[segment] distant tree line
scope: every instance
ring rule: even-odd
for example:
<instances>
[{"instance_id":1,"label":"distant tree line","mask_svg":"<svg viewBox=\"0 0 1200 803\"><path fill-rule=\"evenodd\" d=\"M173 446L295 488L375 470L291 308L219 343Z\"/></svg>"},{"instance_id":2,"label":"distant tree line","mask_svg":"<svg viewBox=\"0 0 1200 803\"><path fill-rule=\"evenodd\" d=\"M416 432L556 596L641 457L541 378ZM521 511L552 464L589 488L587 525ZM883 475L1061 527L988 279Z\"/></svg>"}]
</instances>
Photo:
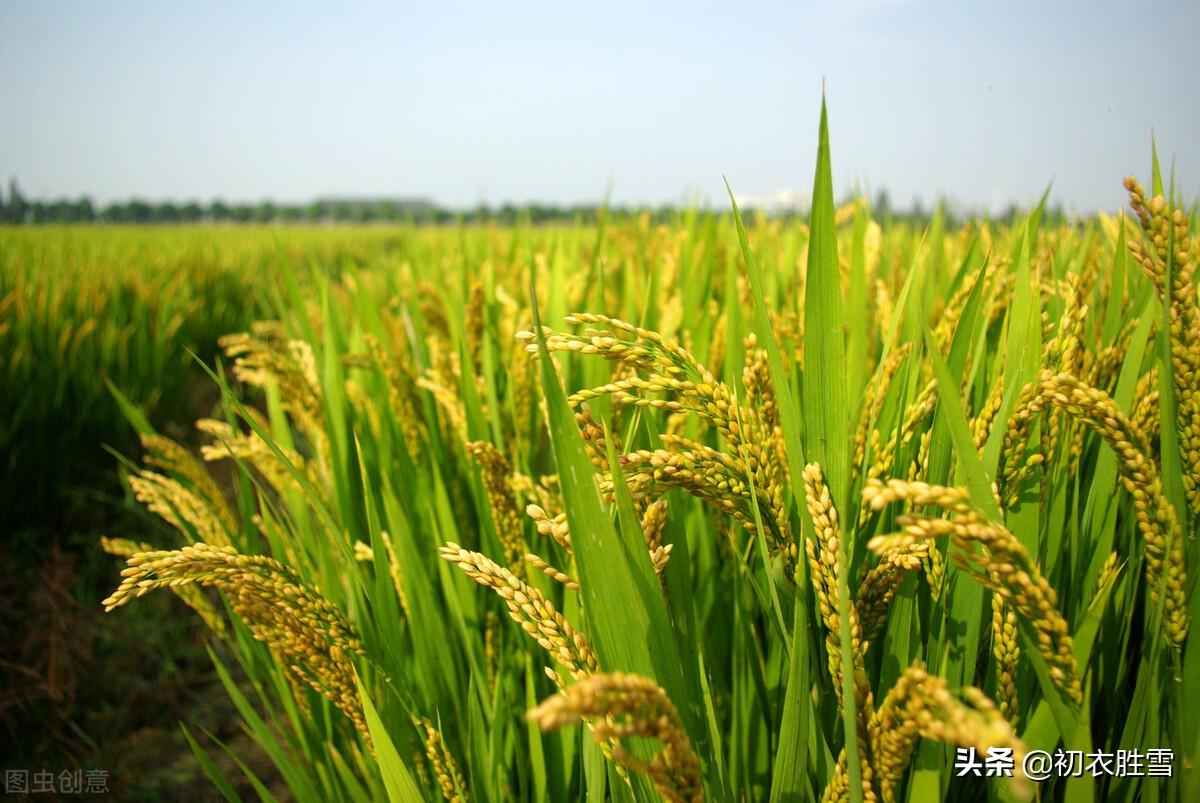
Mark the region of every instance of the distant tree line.
<instances>
[{"instance_id":1,"label":"distant tree line","mask_svg":"<svg viewBox=\"0 0 1200 803\"><path fill-rule=\"evenodd\" d=\"M357 224L389 223L444 224L490 222L501 224L567 222L595 222L603 212L599 205L554 206L534 204L523 206L509 204L493 207L482 205L466 210L451 210L417 199L321 199L305 204L287 204L264 201L258 203L194 202L151 202L135 199L98 206L86 197L78 199L31 200L23 196L15 180L10 182L7 194L0 193L0 222L19 224L107 223L114 224L193 224L216 223L239 224L293 224L316 223ZM680 212L672 206L654 209L607 210L610 216L619 217L648 213L656 221L672 220Z\"/></svg>"},{"instance_id":2,"label":"distant tree line","mask_svg":"<svg viewBox=\"0 0 1200 803\"><path fill-rule=\"evenodd\" d=\"M15 224L109 223L114 224L201 224L205 223L260 224L277 223L286 224L319 223L355 224L390 223L446 224L493 221L504 225L524 221L536 224L559 221L594 221L601 214L598 206L503 205L498 207L479 206L468 210L450 210L422 200L321 199L305 204L288 204L265 201L257 203L228 203L219 199L208 202L151 202L139 199L97 205L90 198L45 200L30 200L23 195L15 181L10 181L7 194L0 193L0 222ZM652 213L666 217L673 213L672 209L665 208Z\"/></svg>"},{"instance_id":3,"label":"distant tree line","mask_svg":"<svg viewBox=\"0 0 1200 803\"><path fill-rule=\"evenodd\" d=\"M6 193L0 193L0 224L64 224L87 223L114 224L298 224L310 223L361 224L383 223L452 224L490 222L499 224L571 222L594 223L603 215L618 219L647 215L655 224L677 220L684 209L674 206L607 209L598 205L555 206L536 204L521 206L506 204L495 207L483 205L467 210L450 210L421 199L379 199L325 198L305 204L288 204L265 201L257 203L195 202L153 202L137 199L97 206L90 198L45 200L27 200L13 178ZM872 203L872 213L878 220L907 221L920 225L930 223L937 208L927 210L918 199L907 211L894 208L885 190L880 192ZM991 219L1010 223L1022 212L1014 205ZM771 217L786 219L808 216L805 210L776 210ZM1046 209L1046 217L1056 220L1065 217L1061 207ZM947 225L958 224L959 216L941 207Z\"/></svg>"},{"instance_id":4,"label":"distant tree line","mask_svg":"<svg viewBox=\"0 0 1200 803\"><path fill-rule=\"evenodd\" d=\"M230 203L220 200L203 203L195 201L179 202L152 202L140 199L114 202L100 206L87 197L77 199L33 200L24 196L15 180L10 180L7 194L0 193L0 221L21 224L74 223L165 224L226 223L290 223L315 222L360 223L413 221L422 222L449 222L455 219L455 213L438 208L425 201L387 200L324 199L305 204L281 204L270 201L255 203Z\"/></svg>"}]
</instances>

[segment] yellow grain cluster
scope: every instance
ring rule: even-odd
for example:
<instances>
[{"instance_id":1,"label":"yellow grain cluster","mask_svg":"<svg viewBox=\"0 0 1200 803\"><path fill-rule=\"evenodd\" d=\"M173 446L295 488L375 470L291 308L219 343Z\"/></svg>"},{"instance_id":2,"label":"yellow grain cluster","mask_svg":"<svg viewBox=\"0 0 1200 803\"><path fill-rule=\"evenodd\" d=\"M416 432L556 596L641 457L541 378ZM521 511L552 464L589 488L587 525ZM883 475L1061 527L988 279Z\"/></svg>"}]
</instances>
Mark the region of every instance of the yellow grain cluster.
<instances>
[{"instance_id":1,"label":"yellow grain cluster","mask_svg":"<svg viewBox=\"0 0 1200 803\"><path fill-rule=\"evenodd\" d=\"M867 571L859 584L856 605L861 624L864 639L868 642L873 642L883 629L890 606L907 572L922 568L934 551L928 544L918 543L882 554L878 563Z\"/></svg>"},{"instance_id":2,"label":"yellow grain cluster","mask_svg":"<svg viewBox=\"0 0 1200 803\"><path fill-rule=\"evenodd\" d=\"M226 355L234 359L234 376L241 382L264 390L273 385L278 390L282 405L294 423L310 440L317 455L324 455L327 448L327 436L323 421L321 392L312 345L302 340L287 338L283 326L275 322L263 322L254 325L252 334L242 333L227 335L221 338L220 344Z\"/></svg>"},{"instance_id":3,"label":"yellow grain cluster","mask_svg":"<svg viewBox=\"0 0 1200 803\"><path fill-rule=\"evenodd\" d=\"M1017 629L1018 622L1017 613L1012 606L1006 604L1000 595L992 595L992 650L995 662L997 678L997 691L996 696L999 709L1006 719L1015 725L1017 720L1018 703L1016 679L1016 671L1020 656Z\"/></svg>"},{"instance_id":4,"label":"yellow grain cluster","mask_svg":"<svg viewBox=\"0 0 1200 803\"><path fill-rule=\"evenodd\" d=\"M1021 767L1025 749L1011 726L993 703L978 689L969 686L963 690L964 701L951 694L945 679L930 674L918 663L907 670L885 697L878 714L880 736L876 753L881 797L887 803L895 800L896 791L911 760L918 738L936 740L963 747L974 748L983 755L996 748L1011 750L1017 788L1020 793L1026 785ZM825 800L846 800L846 794L831 796L827 788ZM838 783L840 775L835 775L830 787Z\"/></svg>"},{"instance_id":5,"label":"yellow grain cluster","mask_svg":"<svg viewBox=\"0 0 1200 803\"><path fill-rule=\"evenodd\" d=\"M306 493L310 490L319 495L323 493L324 484L321 479L317 461L308 459L293 449L285 449L276 444L272 447L258 432L270 432L269 424L257 411L247 407L247 413L254 421L258 428L243 433L227 422L213 419L200 419L196 425L197 429L213 439L201 448L201 455L205 461L214 462L225 460L241 461L255 469L276 493L283 495L293 491ZM308 483L308 491L304 488L301 478Z\"/></svg>"},{"instance_id":6,"label":"yellow grain cluster","mask_svg":"<svg viewBox=\"0 0 1200 803\"><path fill-rule=\"evenodd\" d=\"M1171 363L1176 397L1179 446L1184 463L1184 485L1192 510L1200 514L1200 304L1192 279L1195 263L1187 215L1160 194L1147 200L1143 186L1132 176L1124 181L1130 196L1130 204L1137 215L1145 235L1145 243L1130 239L1128 246L1132 254L1155 284L1160 296L1166 299L1170 310Z\"/></svg>"},{"instance_id":7,"label":"yellow grain cluster","mask_svg":"<svg viewBox=\"0 0 1200 803\"><path fill-rule=\"evenodd\" d=\"M653 408L671 414L687 413L696 416L716 430L726 449L718 450L673 432L661 435L662 448L629 451L621 455L621 467L634 499L646 500L678 487L733 516L751 533L757 532L756 520L762 519L769 548L793 564L797 554L785 505L786 472L777 407L764 353L752 338L747 340L746 363L742 371L748 399L740 403L733 388L720 381L684 347L656 332L604 315L576 313L566 317L567 324L585 326L582 334L561 333L543 326L547 349L599 356L620 366L613 381L572 393L567 400L578 409L594 399L607 396L619 405ZM608 467L603 430L584 408L577 417L596 466L604 471ZM533 356L539 352L532 332L517 333ZM602 492L613 494L611 476L602 480Z\"/></svg>"},{"instance_id":8,"label":"yellow grain cluster","mask_svg":"<svg viewBox=\"0 0 1200 803\"><path fill-rule=\"evenodd\" d=\"M1037 381L1024 388L1005 435L1004 487L1011 498L1021 477L1019 466L1026 444L1026 435L1034 417L1049 407L1059 408L1097 433L1115 451L1122 482L1132 498L1145 548L1145 566L1148 593L1152 605L1164 598L1163 628L1169 641L1180 646L1189 630L1185 588L1186 576L1183 535L1173 507L1165 495L1159 468L1154 461L1148 439L1105 392L1086 385L1071 375L1042 371Z\"/></svg>"},{"instance_id":9,"label":"yellow grain cluster","mask_svg":"<svg viewBox=\"0 0 1200 803\"><path fill-rule=\"evenodd\" d=\"M885 484L871 479L862 490L864 503L877 511L896 501L907 501L915 508L931 506L954 515L954 520L907 513L897 518L900 533L873 537L867 545L878 554L940 537L949 537L955 563L1015 608L1031 629L1038 649L1049 668L1050 676L1069 698L1078 703L1082 700L1082 688L1068 625L1057 606L1057 595L1025 548L1012 533L999 524L988 520L971 502L966 490L894 479Z\"/></svg>"},{"instance_id":10,"label":"yellow grain cluster","mask_svg":"<svg viewBox=\"0 0 1200 803\"><path fill-rule=\"evenodd\" d=\"M808 464L803 473L806 502L816 538L806 540L805 545L822 620L826 628L827 665L839 705L845 707L843 676L841 624L838 608L838 575L840 564L841 534L837 512L818 464ZM850 652L852 656L857 749L865 800L875 800L873 749L878 734L875 720L874 695L865 669L866 643L863 637L857 605L849 609ZM844 748L838 761L844 764L846 753Z\"/></svg>"},{"instance_id":11,"label":"yellow grain cluster","mask_svg":"<svg viewBox=\"0 0 1200 803\"><path fill-rule=\"evenodd\" d=\"M697 803L703 799L703 787L698 760L683 728L676 708L661 688L648 679L633 674L612 673L592 675L568 687L528 712L527 716L543 730L550 730L584 721L591 721L596 740L614 743L613 756L632 770L648 774L660 795L673 803ZM663 747L649 761L622 745L621 740L633 737L653 739Z\"/></svg>"},{"instance_id":12,"label":"yellow grain cluster","mask_svg":"<svg viewBox=\"0 0 1200 803\"><path fill-rule=\"evenodd\" d=\"M523 533L523 520L516 506L512 481L512 470L507 458L493 445L484 441L473 441L466 444L467 451L480 466L482 480L491 509L497 536L503 548L505 559L511 570L518 571L525 551L525 543Z\"/></svg>"},{"instance_id":13,"label":"yellow grain cluster","mask_svg":"<svg viewBox=\"0 0 1200 803\"><path fill-rule=\"evenodd\" d=\"M1013 627L1001 631L998 651L1009 674L1001 677L1001 708L975 688L964 690L969 706L951 695L944 679L929 676L919 664L906 671L876 711L873 692L864 666L870 638L882 628L887 608L903 573L920 567L930 546L918 538L901 538L887 540L874 539L871 544L882 560L866 574L850 612L851 654L853 658L856 731L863 799L893 801L919 737L982 749L1012 747L1019 763L1023 750L1006 718L1015 710L1015 620L1001 618ZM819 466L811 464L804 470L806 501L816 537L805 544L822 621L826 626L828 667L838 702L842 705L841 635L837 604L841 533L838 518ZM847 768L847 751L843 748L822 799L828 803L850 800L850 775ZM894 481L886 487L910 489L926 505L934 495L950 501L950 495L930 486ZM869 508L878 509L873 500L886 497L887 491L864 494ZM970 509L955 498L955 507L965 516ZM1051 625L1050 632L1061 641L1063 634L1060 628ZM884 488L877 480L871 480L867 489ZM1054 595L1052 589L1037 587L1037 593ZM1064 656L1057 652L1052 656L1061 663ZM1005 574L996 563L997 577Z\"/></svg>"},{"instance_id":14,"label":"yellow grain cluster","mask_svg":"<svg viewBox=\"0 0 1200 803\"><path fill-rule=\"evenodd\" d=\"M597 667L596 657L590 642L572 626L543 594L482 554L464 549L456 544L449 543L439 549L439 554L481 585L491 588L503 599L511 617L553 658L577 680L595 672Z\"/></svg>"},{"instance_id":15,"label":"yellow grain cluster","mask_svg":"<svg viewBox=\"0 0 1200 803\"><path fill-rule=\"evenodd\" d=\"M207 627L221 639L226 635L226 623L223 617L210 602L200 587L193 585L180 585L172 587L172 591L201 617ZM150 544L134 542L128 539L101 537L100 542L102 550L111 555L127 558L139 553L152 552L153 548Z\"/></svg>"},{"instance_id":16,"label":"yellow grain cluster","mask_svg":"<svg viewBox=\"0 0 1200 803\"><path fill-rule=\"evenodd\" d=\"M419 717L413 720L414 726L422 736L426 759L432 768L443 798L450 803L468 803L467 787L455 760L446 743L440 728L427 718Z\"/></svg>"},{"instance_id":17,"label":"yellow grain cluster","mask_svg":"<svg viewBox=\"0 0 1200 803\"><path fill-rule=\"evenodd\" d=\"M242 619L256 639L266 643L292 678L311 687L338 707L367 739L368 732L359 701L354 668L349 655L365 655L356 627L316 590L302 583L294 572L271 557L240 554L231 547L220 547L197 543L172 551L136 552L129 557L119 587L102 603L108 612L158 588L178 588L192 584L216 588L226 596L234 612Z\"/></svg>"}]
</instances>

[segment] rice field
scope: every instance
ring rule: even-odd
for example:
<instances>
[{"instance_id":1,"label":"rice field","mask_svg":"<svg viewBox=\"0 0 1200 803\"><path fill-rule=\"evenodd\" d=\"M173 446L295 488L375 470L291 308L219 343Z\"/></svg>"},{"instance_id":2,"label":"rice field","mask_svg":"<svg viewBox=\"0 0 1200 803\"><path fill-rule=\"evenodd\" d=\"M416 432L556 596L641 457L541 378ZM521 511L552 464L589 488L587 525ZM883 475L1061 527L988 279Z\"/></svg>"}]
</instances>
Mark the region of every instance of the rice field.
<instances>
[{"instance_id":1,"label":"rice field","mask_svg":"<svg viewBox=\"0 0 1200 803\"><path fill-rule=\"evenodd\" d=\"M824 115L808 220L694 209L665 224L627 214L589 224L362 229L4 230L0 288L0 368L6 486L58 448L119 467L129 498L160 520L97 542L122 573L103 606L128 629L139 628L140 596L173 594L208 626L211 659L244 725L282 781L272 788L222 742L185 722L179 723L216 794L302 801L669 801L1200 800L1200 654L1194 634L1200 493L1200 308L1196 289L1197 213L1149 158L1146 183L1125 179L1129 207L1092 218L1051 220L1039 206L1003 222L935 215L928 226L876 217L865 198L836 204ZM154 426L192 383L205 387L205 408L183 432ZM1025 778L1026 755L1109 762ZM962 756L973 749L989 772L962 772Z\"/></svg>"}]
</instances>

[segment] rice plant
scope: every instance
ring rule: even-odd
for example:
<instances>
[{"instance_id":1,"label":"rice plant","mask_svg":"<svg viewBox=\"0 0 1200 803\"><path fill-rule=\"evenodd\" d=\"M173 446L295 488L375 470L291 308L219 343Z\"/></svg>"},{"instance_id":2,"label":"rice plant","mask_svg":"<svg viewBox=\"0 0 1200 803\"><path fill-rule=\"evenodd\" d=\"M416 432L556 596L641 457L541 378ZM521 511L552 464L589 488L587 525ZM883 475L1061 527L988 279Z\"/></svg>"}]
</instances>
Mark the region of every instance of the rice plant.
<instances>
[{"instance_id":1,"label":"rice plant","mask_svg":"<svg viewBox=\"0 0 1200 803\"><path fill-rule=\"evenodd\" d=\"M222 396L216 413L196 424L207 440L197 458L133 418L147 445L145 466L128 468L133 493L175 532L151 548L107 541L129 564L106 606L136 625L137 597L169 587L214 623L212 657L245 722L297 800L1030 800L1190 800L1200 796L1197 714L1186 702L1200 691L1194 620L1200 476L1200 312L1193 282L1197 224L1153 162L1151 189L1127 179L1131 213L1050 223L1040 206L1008 223L935 219L928 230L876 220L864 199L835 208L825 109L808 223L691 212L667 226L640 219L596 225L408 231L403 258L345 265L339 272L297 271L282 263L269 319L227 336L209 377ZM1026 755L1065 756L1141 755L1141 774L1113 770L1025 777ZM961 773L959 750L1008 756L1012 778ZM227 798L236 794L208 756L223 745L188 730L197 757ZM262 798L267 787L242 767Z\"/></svg>"}]
</instances>

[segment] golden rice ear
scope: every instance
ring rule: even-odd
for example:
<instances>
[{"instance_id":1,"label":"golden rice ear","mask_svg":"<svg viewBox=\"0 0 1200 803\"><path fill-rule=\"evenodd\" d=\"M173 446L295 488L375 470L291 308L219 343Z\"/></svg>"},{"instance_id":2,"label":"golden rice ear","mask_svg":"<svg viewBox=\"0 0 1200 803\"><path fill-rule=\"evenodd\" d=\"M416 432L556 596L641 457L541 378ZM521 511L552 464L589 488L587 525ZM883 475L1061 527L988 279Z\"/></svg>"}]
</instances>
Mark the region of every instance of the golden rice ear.
<instances>
[{"instance_id":1,"label":"golden rice ear","mask_svg":"<svg viewBox=\"0 0 1200 803\"><path fill-rule=\"evenodd\" d=\"M467 550L453 543L448 543L438 550L441 557L454 564L477 583L492 589L503 599L511 617L553 658L578 680L596 671L598 665L594 650L584 635L571 626L550 601L537 589L527 584L512 573L480 553Z\"/></svg>"},{"instance_id":2,"label":"golden rice ear","mask_svg":"<svg viewBox=\"0 0 1200 803\"><path fill-rule=\"evenodd\" d=\"M827 667L839 706L845 708L843 676L841 623L838 610L838 573L840 566L840 540L842 536L837 511L819 465L812 462L803 471L806 504L813 524L815 539L806 539L805 544L813 582L826 632ZM874 694L866 673L865 662L867 644L864 640L858 605L852 605L849 610L850 653L852 657L855 712L857 724L855 729L863 790L873 790L872 750L875 734Z\"/></svg>"},{"instance_id":3,"label":"golden rice ear","mask_svg":"<svg viewBox=\"0 0 1200 803\"><path fill-rule=\"evenodd\" d=\"M474 441L466 444L466 450L480 466L483 483L492 513L497 535L504 550L505 560L510 570L519 574L523 574L522 561L526 546L523 531L523 519L517 509L512 481L513 473L508 459L493 444L483 441Z\"/></svg>"},{"instance_id":4,"label":"golden rice ear","mask_svg":"<svg viewBox=\"0 0 1200 803\"><path fill-rule=\"evenodd\" d=\"M560 513L553 517L549 516L541 505L529 504L526 508L526 513L534 522L539 533L551 538L561 547L570 554L571 551L570 532L565 513Z\"/></svg>"},{"instance_id":5,"label":"golden rice ear","mask_svg":"<svg viewBox=\"0 0 1200 803\"><path fill-rule=\"evenodd\" d=\"M930 380L923 388L919 395L905 410L899 441L890 437L882 441L881 446L867 472L867 478L876 479L897 471L903 473L908 468L904 466L897 468L895 464L897 450L906 447L923 432L932 416L938 400L936 381ZM864 523L869 514L865 509L860 514L860 526Z\"/></svg>"},{"instance_id":6,"label":"golden rice ear","mask_svg":"<svg viewBox=\"0 0 1200 803\"><path fill-rule=\"evenodd\" d=\"M597 741L610 741L615 758L633 771L648 774L658 792L667 800L679 803L697 803L703 799L703 785L698 760L680 720L677 710L662 688L650 680L634 674L613 673L592 675L563 690L527 713L527 718L546 731L585 721L590 722ZM653 739L663 746L650 761L638 758L624 747L621 740L634 737Z\"/></svg>"},{"instance_id":7,"label":"golden rice ear","mask_svg":"<svg viewBox=\"0 0 1200 803\"><path fill-rule=\"evenodd\" d=\"M863 489L864 503L876 511L895 501L905 500L915 508L933 506L955 515L954 520L915 514L901 515L896 522L903 528L896 534L875 536L867 546L878 555L942 537L949 537L952 555L958 566L1014 607L1038 633L1037 645L1048 666L1050 676L1069 698L1078 703L1082 701L1082 688L1069 627L1057 606L1057 595L1021 542L1003 526L990 521L974 507L966 490L893 479L885 484L871 479Z\"/></svg>"},{"instance_id":8,"label":"golden rice ear","mask_svg":"<svg viewBox=\"0 0 1200 803\"><path fill-rule=\"evenodd\" d=\"M444 416L449 430L460 440L465 442L467 435L466 414L464 405L457 392L453 390L449 379L440 373L431 369L427 375L419 379L416 384L420 388L429 392Z\"/></svg>"},{"instance_id":9,"label":"golden rice ear","mask_svg":"<svg viewBox=\"0 0 1200 803\"><path fill-rule=\"evenodd\" d=\"M400 569L399 562L390 533L386 530L381 530L380 536L387 554L389 575L401 606L402 612L406 618L411 618L408 596Z\"/></svg>"},{"instance_id":10,"label":"golden rice ear","mask_svg":"<svg viewBox=\"0 0 1200 803\"><path fill-rule=\"evenodd\" d=\"M211 603L200 588L193 585L178 585L172 587L172 591L187 605L201 617L207 627L219 638L224 638L227 631L225 618ZM146 543L139 543L126 539L111 538L103 535L100 540L101 548L110 555L127 558L137 553L153 551L153 547Z\"/></svg>"},{"instance_id":11,"label":"golden rice ear","mask_svg":"<svg viewBox=\"0 0 1200 803\"><path fill-rule=\"evenodd\" d=\"M867 388L862 410L854 438L854 453L852 461L852 478L856 480L863 466L868 444L875 442L873 435L877 437L877 433L872 427L878 416L882 405L897 371L912 350L912 345L907 343L899 345L892 350Z\"/></svg>"},{"instance_id":12,"label":"golden rice ear","mask_svg":"<svg viewBox=\"0 0 1200 803\"><path fill-rule=\"evenodd\" d=\"M542 572L552 579L562 584L567 588L573 590L578 591L581 587L570 576L555 567L535 554L526 554L524 557L525 562L536 569Z\"/></svg>"},{"instance_id":13,"label":"golden rice ear","mask_svg":"<svg viewBox=\"0 0 1200 803\"><path fill-rule=\"evenodd\" d=\"M895 793L910 763L918 738L935 740L984 752L994 748L1011 748L1016 777L1014 783L1017 794L1024 797L1029 787L1022 773L1022 763L1026 750L1013 728L993 702L977 689L968 686L963 692L964 701L952 695L945 679L928 673L921 664L914 664L903 674L881 704L878 714L878 735L876 759L881 797L886 802L894 801ZM837 795L827 788L825 800L845 799L846 779L843 757L829 787L837 787Z\"/></svg>"},{"instance_id":14,"label":"golden rice ear","mask_svg":"<svg viewBox=\"0 0 1200 803\"><path fill-rule=\"evenodd\" d=\"M395 343L395 347L389 351L374 334L366 333L363 338L373 363L383 374L386 379L387 397L393 420L399 424L409 455L419 455L425 438L425 430L417 392L416 375L406 337Z\"/></svg>"},{"instance_id":15,"label":"golden rice ear","mask_svg":"<svg viewBox=\"0 0 1200 803\"><path fill-rule=\"evenodd\" d=\"M233 370L235 378L247 385L263 389L272 383L277 387L282 405L292 421L312 443L314 452L320 457L326 453L328 442L323 421L322 394L312 345L300 340L287 340L280 325L272 323L268 328L256 324L255 334L238 333L224 336L218 341L226 355L234 359Z\"/></svg>"},{"instance_id":16,"label":"golden rice ear","mask_svg":"<svg viewBox=\"0 0 1200 803\"><path fill-rule=\"evenodd\" d=\"M181 477L190 483L199 497L207 504L225 531L229 533L237 533L238 527L235 515L224 494L203 463L182 445L161 435L141 435L141 443L145 452L144 459L147 465Z\"/></svg>"},{"instance_id":17,"label":"golden rice ear","mask_svg":"<svg viewBox=\"0 0 1200 803\"><path fill-rule=\"evenodd\" d=\"M594 466L601 471L607 470L609 466L607 449L609 440L613 440L614 450L618 453L623 451L619 436L614 433L606 434L605 430L594 419L588 406L581 403L575 411L574 416L583 437L584 445Z\"/></svg>"},{"instance_id":18,"label":"golden rice ear","mask_svg":"<svg viewBox=\"0 0 1200 803\"><path fill-rule=\"evenodd\" d=\"M200 447L201 456L205 462L216 462L224 460L239 460L245 462L261 475L276 493L283 495L291 491L316 492L322 505L328 503L319 469L319 459L311 460L292 449L283 449L276 443L274 449L254 430L241 434L226 422L209 419L201 419L195 424L198 430L213 437L213 441ZM310 485L307 490L296 477L292 469L303 475ZM255 416L255 412L249 407L250 415ZM267 426L265 422L260 422L263 427Z\"/></svg>"},{"instance_id":19,"label":"golden rice ear","mask_svg":"<svg viewBox=\"0 0 1200 803\"><path fill-rule=\"evenodd\" d=\"M219 514L205 499L189 490L175 480L153 471L141 470L129 477L128 481L136 499L181 533L186 540L198 540L219 544L229 544L229 533Z\"/></svg>"},{"instance_id":20,"label":"golden rice ear","mask_svg":"<svg viewBox=\"0 0 1200 803\"><path fill-rule=\"evenodd\" d=\"M1018 704L1016 681L1016 671L1020 656L1017 635L1017 614L1013 607L1005 603L1001 596L993 594L992 599L992 650L996 666L997 679L996 683L997 691L996 696L1000 712L1015 728L1017 724Z\"/></svg>"},{"instance_id":21,"label":"golden rice ear","mask_svg":"<svg viewBox=\"0 0 1200 803\"><path fill-rule=\"evenodd\" d=\"M464 333L472 365L477 374L482 368L484 339L484 309L485 301L483 285L477 281L472 281L465 311Z\"/></svg>"},{"instance_id":22,"label":"golden rice ear","mask_svg":"<svg viewBox=\"0 0 1200 803\"><path fill-rule=\"evenodd\" d=\"M774 554L782 555L790 578L798 552L791 536L786 494L786 471L773 388L763 355L748 354L747 387L756 404L740 404L733 388L720 381L685 348L657 332L602 315L576 313L565 318L568 324L585 326L583 334L561 333L543 326L547 350L599 356L622 366L627 370L603 385L574 391L567 401L578 410L577 415L593 464L603 472L608 470L606 436L584 406L595 398L608 397L619 404L658 410L671 415L694 415L717 431L724 443L724 452L670 432L661 435L663 449L629 451L621 456L625 479L638 500L678 487L733 516L750 532L757 532L757 518L764 519L768 544ZM531 331L518 332L530 353L538 353ZM667 552L653 547L655 566L661 569ZM602 482L602 491L611 496L613 488L610 476Z\"/></svg>"},{"instance_id":23,"label":"golden rice ear","mask_svg":"<svg viewBox=\"0 0 1200 803\"><path fill-rule=\"evenodd\" d=\"M1036 381L1023 389L1008 425L1003 448L1003 488L1009 501L1031 464L1039 464L1045 455L1039 454L1020 466L1033 419L1047 408L1060 409L1093 431L1114 450L1122 482L1133 500L1137 523L1145 544L1147 591L1151 603L1157 605L1163 588L1164 604L1163 627L1167 640L1177 646L1182 645L1188 630L1184 536L1173 506L1165 496L1159 468L1151 457L1150 445L1146 436L1104 391L1088 386L1075 376L1043 370Z\"/></svg>"},{"instance_id":24,"label":"golden rice ear","mask_svg":"<svg viewBox=\"0 0 1200 803\"><path fill-rule=\"evenodd\" d=\"M468 800L466 792L467 786L465 781L439 727L425 717L418 717L413 719L414 726L422 736L425 755L434 771L436 779L444 800L454 803L464 803Z\"/></svg>"},{"instance_id":25,"label":"golden rice ear","mask_svg":"<svg viewBox=\"0 0 1200 803\"><path fill-rule=\"evenodd\" d=\"M976 448L982 452L990 435L993 425L1002 405L1004 385L1002 375L998 375L995 380L984 403L971 422L972 440Z\"/></svg>"},{"instance_id":26,"label":"golden rice ear","mask_svg":"<svg viewBox=\"0 0 1200 803\"><path fill-rule=\"evenodd\" d=\"M1193 512L1200 513L1200 304L1193 281L1197 261L1195 245L1188 216L1160 194L1148 200L1143 186L1132 176L1124 181L1130 196L1130 205L1136 214L1145 235L1145 242L1132 237L1126 240L1129 251L1155 285L1159 297L1167 300L1170 308L1170 353L1176 400L1179 449L1183 462L1183 485L1188 502Z\"/></svg>"},{"instance_id":27,"label":"golden rice ear","mask_svg":"<svg viewBox=\"0 0 1200 803\"><path fill-rule=\"evenodd\" d=\"M348 655L365 655L357 627L317 591L301 582L295 573L271 557L243 555L231 548L196 543L177 550L136 552L129 557L119 587L102 603L108 613L156 589L207 586L220 590L257 640L266 643L295 683L307 685L328 699L346 715L367 741L371 743L358 694L354 667Z\"/></svg>"},{"instance_id":28,"label":"golden rice ear","mask_svg":"<svg viewBox=\"0 0 1200 803\"><path fill-rule=\"evenodd\" d=\"M869 570L859 585L856 606L862 627L865 642L873 642L880 633L886 621L887 612L907 572L922 568L934 551L928 544L918 543L904 548L884 553L878 564Z\"/></svg>"},{"instance_id":29,"label":"golden rice ear","mask_svg":"<svg viewBox=\"0 0 1200 803\"><path fill-rule=\"evenodd\" d=\"M646 507L641 519L641 527L644 539L649 551L654 570L661 580L665 582L664 573L673 545L662 545L662 533L667 520L667 500L663 498L650 503Z\"/></svg>"}]
</instances>

